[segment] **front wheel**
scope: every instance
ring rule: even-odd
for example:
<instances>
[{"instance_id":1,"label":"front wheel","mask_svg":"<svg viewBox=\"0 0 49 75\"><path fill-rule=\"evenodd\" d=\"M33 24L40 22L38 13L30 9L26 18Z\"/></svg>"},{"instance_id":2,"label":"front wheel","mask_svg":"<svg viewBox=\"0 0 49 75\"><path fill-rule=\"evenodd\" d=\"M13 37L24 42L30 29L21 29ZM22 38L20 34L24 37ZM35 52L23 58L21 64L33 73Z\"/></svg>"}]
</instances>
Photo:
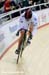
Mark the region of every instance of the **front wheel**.
<instances>
[{"instance_id":1,"label":"front wheel","mask_svg":"<svg viewBox=\"0 0 49 75\"><path fill-rule=\"evenodd\" d=\"M21 58L23 53L24 48L22 48L20 55Z\"/></svg>"},{"instance_id":2,"label":"front wheel","mask_svg":"<svg viewBox=\"0 0 49 75\"><path fill-rule=\"evenodd\" d=\"M19 53L17 59L17 63L18 65L19 57Z\"/></svg>"}]
</instances>

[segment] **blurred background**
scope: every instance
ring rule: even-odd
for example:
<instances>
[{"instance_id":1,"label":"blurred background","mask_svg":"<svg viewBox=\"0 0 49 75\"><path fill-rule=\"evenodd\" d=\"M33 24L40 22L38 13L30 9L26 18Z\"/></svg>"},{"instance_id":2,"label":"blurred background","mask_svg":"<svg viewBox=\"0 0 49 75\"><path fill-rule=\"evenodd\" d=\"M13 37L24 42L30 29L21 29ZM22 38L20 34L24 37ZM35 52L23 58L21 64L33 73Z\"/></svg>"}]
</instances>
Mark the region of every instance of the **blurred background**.
<instances>
[{"instance_id":1,"label":"blurred background","mask_svg":"<svg viewBox=\"0 0 49 75\"><path fill-rule=\"evenodd\" d=\"M11 11L12 10L13 10L25 7L35 5L43 3L45 3L49 2L49 0L0 0L0 14ZM44 9L49 7L49 4L45 5L41 5L41 9ZM39 10L39 6L38 6L34 8L32 9L34 10ZM18 14L14 16L16 16L20 15L20 13L16 13Z\"/></svg>"},{"instance_id":2,"label":"blurred background","mask_svg":"<svg viewBox=\"0 0 49 75\"><path fill-rule=\"evenodd\" d=\"M20 16L20 14L24 12L24 10L16 12L14 12L18 10L16 9L23 8L31 6L35 6L35 7L32 7L32 10L35 11L39 11L41 8L41 10L49 8L49 0L0 0L0 19L1 17L0 22L1 25L2 22L3 21L8 21L9 20L16 17ZM10 17L9 15L8 11L9 12L11 13ZM3 16L3 18L1 18L2 14ZM39 5L40 4L44 4L43 5ZM46 4L43 3L48 3ZM38 5L37 6L36 6L34 5ZM13 11L12 13L10 12ZM7 16L7 14L8 14L8 15ZM5 15L5 16L4 17L4 15ZM2 19L2 21L1 20Z\"/></svg>"}]
</instances>

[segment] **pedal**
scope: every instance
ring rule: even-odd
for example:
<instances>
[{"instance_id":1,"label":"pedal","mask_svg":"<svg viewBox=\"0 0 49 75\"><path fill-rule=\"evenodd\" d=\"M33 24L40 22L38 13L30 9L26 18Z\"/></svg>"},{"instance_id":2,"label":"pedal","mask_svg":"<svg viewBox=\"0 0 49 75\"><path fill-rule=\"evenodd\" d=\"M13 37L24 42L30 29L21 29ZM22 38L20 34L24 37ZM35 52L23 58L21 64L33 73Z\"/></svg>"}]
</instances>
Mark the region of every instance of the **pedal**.
<instances>
[{"instance_id":1,"label":"pedal","mask_svg":"<svg viewBox=\"0 0 49 75\"><path fill-rule=\"evenodd\" d=\"M21 53L20 52L18 49L14 52L17 54Z\"/></svg>"}]
</instances>

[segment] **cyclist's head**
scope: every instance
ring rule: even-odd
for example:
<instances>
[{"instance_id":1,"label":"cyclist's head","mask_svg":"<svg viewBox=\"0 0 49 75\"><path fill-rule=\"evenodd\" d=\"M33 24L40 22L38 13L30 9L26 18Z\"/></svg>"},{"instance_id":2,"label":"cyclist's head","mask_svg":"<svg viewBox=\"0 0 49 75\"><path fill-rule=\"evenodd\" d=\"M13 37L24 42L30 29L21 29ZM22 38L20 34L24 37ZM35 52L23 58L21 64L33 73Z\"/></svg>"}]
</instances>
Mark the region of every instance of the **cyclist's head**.
<instances>
[{"instance_id":1,"label":"cyclist's head","mask_svg":"<svg viewBox=\"0 0 49 75\"><path fill-rule=\"evenodd\" d=\"M32 10L31 9L27 9L26 11L25 9L25 19L28 20L32 18Z\"/></svg>"}]
</instances>

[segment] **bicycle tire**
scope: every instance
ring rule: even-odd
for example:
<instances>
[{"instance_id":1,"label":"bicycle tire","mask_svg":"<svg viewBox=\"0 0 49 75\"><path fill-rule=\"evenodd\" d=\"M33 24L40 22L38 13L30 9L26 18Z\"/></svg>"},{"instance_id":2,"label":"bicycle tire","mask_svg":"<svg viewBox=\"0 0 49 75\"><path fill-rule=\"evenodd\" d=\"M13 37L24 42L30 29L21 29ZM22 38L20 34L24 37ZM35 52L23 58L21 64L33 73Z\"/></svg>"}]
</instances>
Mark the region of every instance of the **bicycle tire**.
<instances>
[{"instance_id":1,"label":"bicycle tire","mask_svg":"<svg viewBox=\"0 0 49 75\"><path fill-rule=\"evenodd\" d=\"M17 63L18 65L19 57L19 53L17 59Z\"/></svg>"},{"instance_id":2,"label":"bicycle tire","mask_svg":"<svg viewBox=\"0 0 49 75\"><path fill-rule=\"evenodd\" d=\"M25 33L22 41L20 47L20 51L17 58L17 65L19 61L19 58L22 57L23 51L25 47L24 48L24 44L26 39L26 33Z\"/></svg>"}]
</instances>

